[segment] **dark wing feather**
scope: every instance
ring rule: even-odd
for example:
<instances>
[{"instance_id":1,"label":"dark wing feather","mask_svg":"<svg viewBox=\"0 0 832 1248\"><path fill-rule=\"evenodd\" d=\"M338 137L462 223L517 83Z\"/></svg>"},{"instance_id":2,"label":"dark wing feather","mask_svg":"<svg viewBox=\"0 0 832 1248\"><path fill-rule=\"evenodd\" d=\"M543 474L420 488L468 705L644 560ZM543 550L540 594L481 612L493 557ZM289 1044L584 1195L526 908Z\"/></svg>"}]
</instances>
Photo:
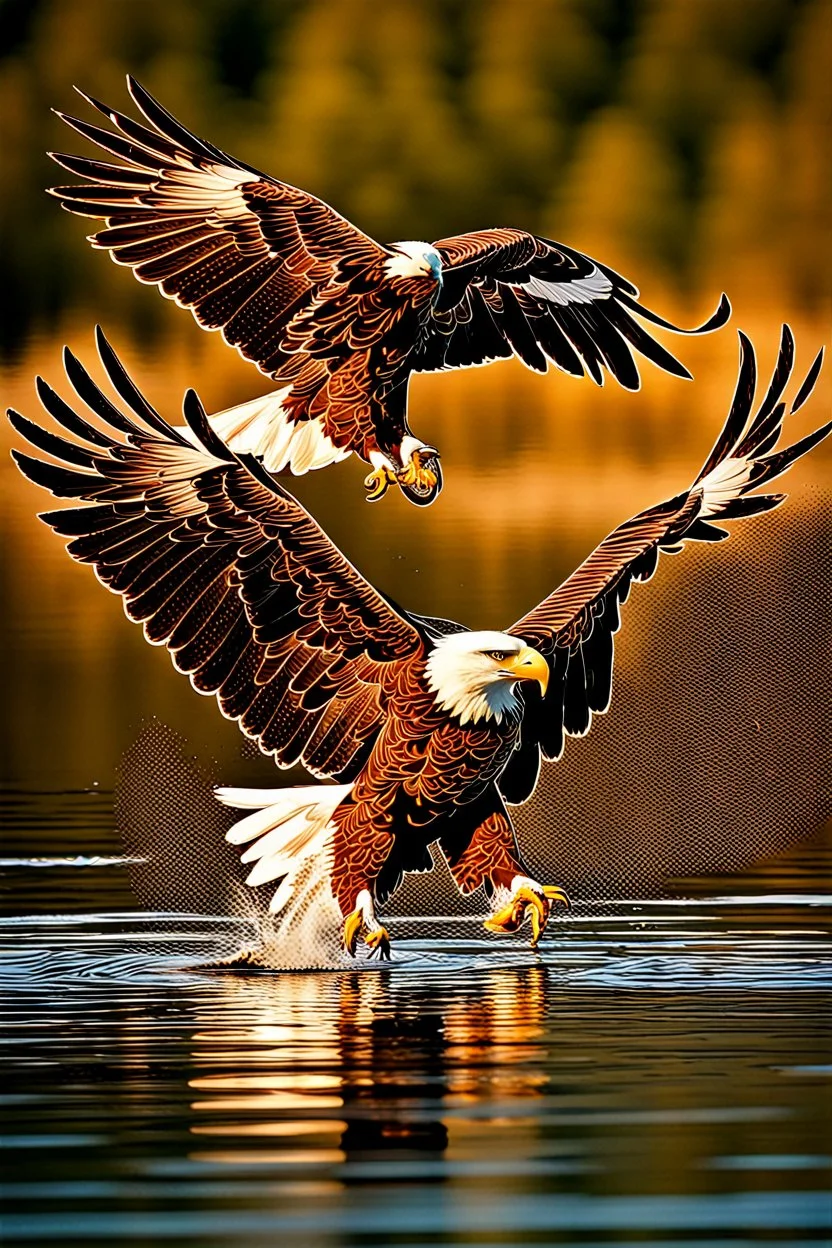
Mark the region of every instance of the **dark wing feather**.
<instances>
[{"instance_id":1,"label":"dark wing feather","mask_svg":"<svg viewBox=\"0 0 832 1248\"><path fill-rule=\"evenodd\" d=\"M677 333L702 334L723 326L730 315L730 305L724 294L714 315L696 329L684 330L638 304L638 289L613 270L564 245L518 230L497 228L441 240L434 245L443 259L444 285L411 364L416 371L429 371L482 363L514 353L534 370L545 371L549 360L562 370L580 376L585 372L601 385L605 369L625 388L635 390L641 386L633 350L667 372L688 379L690 372L643 328L638 317ZM495 347L493 325L505 343L502 349Z\"/></svg>"},{"instance_id":2,"label":"dark wing feather","mask_svg":"<svg viewBox=\"0 0 832 1248\"><path fill-rule=\"evenodd\" d=\"M216 695L221 709L283 767L301 762L318 775L350 781L364 762L386 714L387 698L401 663L424 654L426 631L367 583L306 512L253 458L234 456L213 433L195 393L188 392L184 414L194 438L193 444L167 425L136 388L106 340L99 333L99 351L105 371L133 414L129 417L114 407L74 356L65 356L74 390L106 425L106 433L88 424L46 388L47 408L64 429L85 440L82 446L10 412L13 427L35 447L60 463L13 451L22 474L60 498L83 499L88 504L45 513L41 518L68 542L68 554L94 566L100 581L123 597L128 618L143 624L147 640L168 647L174 664L201 693Z\"/></svg>"},{"instance_id":3,"label":"dark wing feather","mask_svg":"<svg viewBox=\"0 0 832 1248\"><path fill-rule=\"evenodd\" d=\"M770 387L757 413L752 416L756 384L756 365L752 343L740 333L740 366L735 396L723 430L690 489L637 515L614 530L560 587L508 630L542 652L549 660L551 677L545 699L534 689L522 689L525 709L520 746L499 783L507 802L519 803L533 792L538 756L555 760L562 752L564 735L582 735L590 728L593 713L603 713L610 703L613 662L613 638L620 624L620 606L627 598L633 581L648 581L655 571L660 553L677 553L687 541L719 542L729 534L714 522L756 516L779 506L787 495L751 492L782 474L795 461L832 432L831 421L784 450L772 450L781 435L785 405L779 401L792 371L794 352L791 331L784 326L779 356ZM820 366L817 358L799 394L804 401L818 377Z\"/></svg>"},{"instance_id":4,"label":"dark wing feather","mask_svg":"<svg viewBox=\"0 0 832 1248\"><path fill-rule=\"evenodd\" d=\"M68 212L103 219L107 226L89 238L94 247L108 250L116 262L131 267L140 281L158 286L165 295L191 310L204 329L221 329L226 340L271 376L286 357L280 350L281 334L296 313L309 305L317 289L378 265L389 253L323 202L298 189L267 176L190 133L139 84L128 77L129 92L144 118L140 123L82 93L84 99L115 126L113 131L58 113L72 129L125 163L121 165L51 152L56 163L86 180L82 185L52 188L51 192Z\"/></svg>"}]
</instances>

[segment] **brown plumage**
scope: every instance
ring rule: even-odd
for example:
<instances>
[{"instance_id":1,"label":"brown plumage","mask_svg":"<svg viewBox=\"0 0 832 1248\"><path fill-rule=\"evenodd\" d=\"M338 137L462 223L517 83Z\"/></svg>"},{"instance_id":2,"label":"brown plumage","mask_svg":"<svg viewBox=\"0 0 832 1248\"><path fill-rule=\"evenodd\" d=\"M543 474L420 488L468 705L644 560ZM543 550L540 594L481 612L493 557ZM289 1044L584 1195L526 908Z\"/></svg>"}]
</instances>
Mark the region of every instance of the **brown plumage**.
<instances>
[{"instance_id":1,"label":"brown plumage","mask_svg":"<svg viewBox=\"0 0 832 1248\"><path fill-rule=\"evenodd\" d=\"M66 210L107 223L89 241L192 313L203 328L221 331L225 340L278 384L275 392L210 418L231 449L256 453L270 471L306 472L355 453L374 467L367 485L375 499L395 480L411 501L424 506L435 498L443 484L437 451L414 438L407 421L407 385L413 372L465 367L517 355L530 368L544 373L549 365L602 384L605 371L630 390L640 386L634 351L676 376L689 377L688 371L646 331L638 318L675 332L705 333L724 324L731 312L725 296L709 322L685 332L639 304L637 288L607 267L566 246L517 229L486 230L436 242L380 245L313 195L263 174L190 133L133 79L127 79L131 95L143 118L142 124L88 96L83 97L115 126L111 131L59 113L73 129L122 163L52 153L57 163L86 181L51 190Z\"/></svg>"},{"instance_id":2,"label":"brown plumage","mask_svg":"<svg viewBox=\"0 0 832 1248\"><path fill-rule=\"evenodd\" d=\"M276 909L290 897L300 865L326 854L328 886L348 924L348 944L363 926L372 947L386 948L372 905L396 889L403 872L429 867L428 845L439 843L461 891L509 889L511 901L488 922L510 932L530 913L536 939L559 892L528 880L505 806L531 796L541 758L559 758L565 735L582 735L610 700L614 636L631 583L650 579L661 551L676 551L689 540L715 542L728 536L721 522L771 510L786 496L752 491L777 477L831 431L832 421L786 449L776 450L786 409L781 397L793 367L793 338L785 326L775 375L759 409L752 415L756 377L752 344L741 334L741 366L735 399L715 448L689 489L619 525L562 585L504 633L476 632L403 610L368 583L301 506L251 455L237 455L220 442L192 390L184 401L189 438L170 425L140 395L99 330L98 345L103 366L130 416L105 396L69 351L65 368L76 394L99 420L91 424L39 379L40 402L71 439L10 412L15 430L57 462L13 452L25 476L73 505L41 517L124 603L128 618L142 623L149 642L166 645L176 666L282 768L300 762L316 777L336 784L261 795L231 789L224 800L254 810L228 834L246 849L253 884L279 880ZM821 368L821 352L792 406L792 412L808 398Z\"/></svg>"}]
</instances>

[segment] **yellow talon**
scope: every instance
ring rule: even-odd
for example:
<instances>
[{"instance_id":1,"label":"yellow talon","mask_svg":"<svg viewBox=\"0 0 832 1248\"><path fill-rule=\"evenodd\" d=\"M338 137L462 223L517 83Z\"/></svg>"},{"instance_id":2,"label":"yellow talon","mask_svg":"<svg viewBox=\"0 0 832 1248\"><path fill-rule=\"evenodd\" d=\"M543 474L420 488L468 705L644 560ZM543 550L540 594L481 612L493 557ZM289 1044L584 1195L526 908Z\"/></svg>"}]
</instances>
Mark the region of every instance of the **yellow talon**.
<instances>
[{"instance_id":1,"label":"yellow talon","mask_svg":"<svg viewBox=\"0 0 832 1248\"><path fill-rule=\"evenodd\" d=\"M483 922L486 930L503 934L511 934L517 931L528 917L531 923L531 947L536 947L547 926L553 902L558 902L568 907L569 901L565 891L557 886L542 886L540 891L527 885L520 885L515 891L510 902Z\"/></svg>"},{"instance_id":2,"label":"yellow talon","mask_svg":"<svg viewBox=\"0 0 832 1248\"><path fill-rule=\"evenodd\" d=\"M350 956L355 957L359 936L364 931L364 942L370 951L371 957L378 953L381 960L390 960L391 950L389 933L384 927L378 926L368 930L363 910L360 907L347 916L344 922L343 933L343 941L345 950Z\"/></svg>"},{"instance_id":3,"label":"yellow talon","mask_svg":"<svg viewBox=\"0 0 832 1248\"><path fill-rule=\"evenodd\" d=\"M383 927L380 927L367 934L365 941L371 952L370 957L378 952L381 960L390 960L391 955L390 940L387 930Z\"/></svg>"},{"instance_id":4,"label":"yellow talon","mask_svg":"<svg viewBox=\"0 0 832 1248\"><path fill-rule=\"evenodd\" d=\"M543 885L543 893L548 900L558 902L568 908L572 905L566 892L558 886L552 885Z\"/></svg>"},{"instance_id":5,"label":"yellow talon","mask_svg":"<svg viewBox=\"0 0 832 1248\"><path fill-rule=\"evenodd\" d=\"M431 491L436 486L438 479L437 473L429 467L422 465L420 452L416 450L405 468L397 474L396 479L400 486L415 486L426 493Z\"/></svg>"},{"instance_id":6,"label":"yellow talon","mask_svg":"<svg viewBox=\"0 0 832 1248\"><path fill-rule=\"evenodd\" d=\"M379 465L364 479L364 486L368 490L367 501L374 502L382 498L391 484L397 480L396 475L385 465Z\"/></svg>"},{"instance_id":7,"label":"yellow talon","mask_svg":"<svg viewBox=\"0 0 832 1248\"><path fill-rule=\"evenodd\" d=\"M517 930L518 925L514 920L514 909L513 905L509 905L496 912L483 921L483 927L487 930L498 934L505 933L510 933Z\"/></svg>"},{"instance_id":8,"label":"yellow talon","mask_svg":"<svg viewBox=\"0 0 832 1248\"><path fill-rule=\"evenodd\" d=\"M414 452L412 459L404 469L399 472L396 479L400 485L412 485L417 483L417 452Z\"/></svg>"},{"instance_id":9,"label":"yellow talon","mask_svg":"<svg viewBox=\"0 0 832 1248\"><path fill-rule=\"evenodd\" d=\"M549 915L550 903L544 900L543 904L539 906L534 905L530 907L530 916L532 933L531 942L531 947L536 948L545 928Z\"/></svg>"},{"instance_id":10,"label":"yellow talon","mask_svg":"<svg viewBox=\"0 0 832 1248\"><path fill-rule=\"evenodd\" d=\"M361 910L357 909L345 918L343 933L344 946L346 950L351 956L355 956L358 938L363 924L363 915Z\"/></svg>"}]
</instances>

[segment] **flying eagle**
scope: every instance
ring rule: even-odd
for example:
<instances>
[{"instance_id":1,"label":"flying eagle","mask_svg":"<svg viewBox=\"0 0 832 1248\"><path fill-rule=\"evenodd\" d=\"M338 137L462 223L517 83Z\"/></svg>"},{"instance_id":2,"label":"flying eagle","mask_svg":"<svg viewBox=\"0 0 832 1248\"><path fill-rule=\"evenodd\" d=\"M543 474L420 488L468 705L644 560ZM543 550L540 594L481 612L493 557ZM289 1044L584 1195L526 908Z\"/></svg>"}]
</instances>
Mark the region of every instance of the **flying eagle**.
<instances>
[{"instance_id":1,"label":"flying eagle","mask_svg":"<svg viewBox=\"0 0 832 1248\"><path fill-rule=\"evenodd\" d=\"M686 541L718 542L729 535L720 523L772 510L786 495L751 492L773 480L830 433L832 421L787 448L777 450L794 353L792 333L784 326L775 374L759 408L752 416L756 375L754 349L743 334L737 389L725 426L690 488L626 521L611 533L570 577L505 632L470 630L459 624L408 612L367 582L290 493L249 453L234 453L218 438L193 390L183 400L189 437L165 421L138 391L100 331L96 338L101 361L129 416L106 397L68 349L64 366L76 394L99 420L94 425L38 378L40 402L71 440L10 411L13 428L54 462L13 451L21 473L56 496L77 504L41 515L79 562L92 564L101 583L122 596L128 618L142 624L149 643L167 646L174 664L200 693L216 695L221 711L282 768L302 763L314 777L334 784L269 791L219 790L226 804L250 810L227 835L244 849L251 886L280 881L270 905L278 913L303 886L313 860L341 912L346 948L353 953L360 938L386 956L390 940L374 909L395 891L405 872L430 869L429 845L439 844L461 893L506 891L485 924L492 931L515 932L528 916L535 945L563 891L532 880L519 851L506 805L524 803L535 790L540 761L558 759L566 736L582 736L610 703L614 637L631 583L651 578L661 551L678 552ZM823 359L820 352L790 409L797 410L813 390Z\"/></svg>"},{"instance_id":2,"label":"flying eagle","mask_svg":"<svg viewBox=\"0 0 832 1248\"><path fill-rule=\"evenodd\" d=\"M410 241L381 246L315 196L257 171L190 133L139 84L128 77L129 92L147 124L142 124L81 93L116 129L104 129L58 112L67 125L123 162L119 164L50 152L57 164L88 181L51 190L67 211L107 222L89 241L192 313L203 328L221 331L224 339L277 384L276 390L211 417L213 429L233 451L256 453L270 472L304 473L357 454L373 468L365 483L370 501L380 498L394 481L414 504L429 505L442 488L439 452L412 435L407 420L407 391L411 373L474 366L516 355L531 369L546 373L550 361L565 372L603 384L605 369L630 391L641 385L633 350L675 376L690 378L688 370L644 329L637 317L673 332L699 334L721 327L731 314L724 294L714 315L698 329L682 330L639 304L637 288L609 268L564 245L512 228L485 230L430 243Z\"/></svg>"}]
</instances>

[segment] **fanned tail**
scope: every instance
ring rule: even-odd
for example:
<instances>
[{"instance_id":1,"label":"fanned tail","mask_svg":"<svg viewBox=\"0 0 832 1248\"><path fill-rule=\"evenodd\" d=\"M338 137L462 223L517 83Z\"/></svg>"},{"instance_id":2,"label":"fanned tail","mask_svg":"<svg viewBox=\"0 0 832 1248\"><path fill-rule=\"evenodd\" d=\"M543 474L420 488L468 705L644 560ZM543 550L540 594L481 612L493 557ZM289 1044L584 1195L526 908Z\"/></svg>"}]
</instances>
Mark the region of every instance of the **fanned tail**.
<instances>
[{"instance_id":1,"label":"fanned tail","mask_svg":"<svg viewBox=\"0 0 832 1248\"><path fill-rule=\"evenodd\" d=\"M351 785L317 785L269 790L218 788L215 795L224 805L252 812L233 825L225 837L233 845L248 845L241 857L242 863L253 864L246 882L253 887L277 880L281 881L268 907L272 913L281 913L296 892L304 893L298 886L302 870L314 859L329 861L328 853L334 812L351 790Z\"/></svg>"},{"instance_id":2,"label":"fanned tail","mask_svg":"<svg viewBox=\"0 0 832 1248\"><path fill-rule=\"evenodd\" d=\"M336 447L315 419L295 421L285 413L283 405L291 387L287 387L208 416L209 423L221 441L237 454L252 454L259 458L270 473L278 473L287 469L297 476L325 467L346 458L350 453L349 449ZM181 429L184 436L192 437L187 429Z\"/></svg>"}]
</instances>

